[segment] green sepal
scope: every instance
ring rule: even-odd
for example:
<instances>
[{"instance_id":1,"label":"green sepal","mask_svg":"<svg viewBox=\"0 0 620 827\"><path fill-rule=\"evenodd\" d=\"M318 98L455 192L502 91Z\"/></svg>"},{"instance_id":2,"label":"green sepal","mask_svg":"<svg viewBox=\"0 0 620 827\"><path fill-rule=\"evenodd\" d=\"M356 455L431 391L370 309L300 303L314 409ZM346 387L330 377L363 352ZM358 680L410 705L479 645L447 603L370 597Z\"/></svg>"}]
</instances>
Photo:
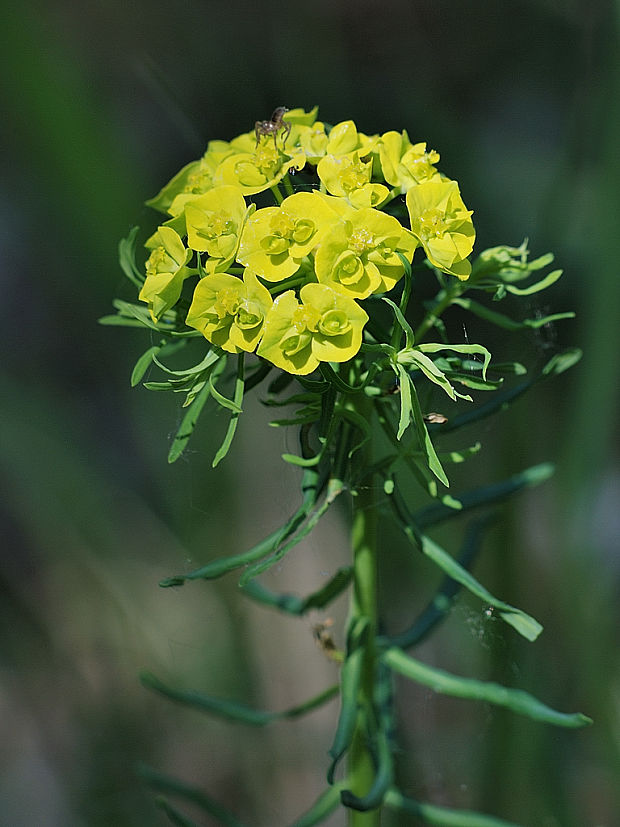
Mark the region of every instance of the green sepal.
<instances>
[{"instance_id":1,"label":"green sepal","mask_svg":"<svg viewBox=\"0 0 620 827\"><path fill-rule=\"evenodd\" d=\"M438 693L467 699L480 700L498 706L505 707L518 714L523 715L535 720L567 728L578 728L592 723L591 719L580 713L566 714L552 709L530 694L522 690L509 688L493 682L488 682L453 675L445 671L422 663L412 658L395 646L383 652L382 659L389 667L406 677L429 688Z\"/></svg>"},{"instance_id":2,"label":"green sepal","mask_svg":"<svg viewBox=\"0 0 620 827\"><path fill-rule=\"evenodd\" d=\"M279 712L272 712L253 709L243 704L220 698L207 695L203 693L191 690L179 690L168 687L152 674L144 672L139 676L142 685L178 703L208 714L234 722L256 727L262 727L276 720L297 718L321 706L336 696L339 691L338 684L330 687L303 703Z\"/></svg>"},{"instance_id":3,"label":"green sepal","mask_svg":"<svg viewBox=\"0 0 620 827\"><path fill-rule=\"evenodd\" d=\"M406 797L399 791L395 789L390 789L385 796L385 806L392 808L416 817L432 827L521 827L515 823L469 810L457 810L426 803L422 803Z\"/></svg>"},{"instance_id":4,"label":"green sepal","mask_svg":"<svg viewBox=\"0 0 620 827\"><path fill-rule=\"evenodd\" d=\"M243 592L250 598L264 605L275 608L292 615L300 616L313 609L322 609L344 591L352 581L353 567L342 567L336 573L323 587L304 598L289 594L274 593L255 580L251 580L243 586Z\"/></svg>"}]
</instances>

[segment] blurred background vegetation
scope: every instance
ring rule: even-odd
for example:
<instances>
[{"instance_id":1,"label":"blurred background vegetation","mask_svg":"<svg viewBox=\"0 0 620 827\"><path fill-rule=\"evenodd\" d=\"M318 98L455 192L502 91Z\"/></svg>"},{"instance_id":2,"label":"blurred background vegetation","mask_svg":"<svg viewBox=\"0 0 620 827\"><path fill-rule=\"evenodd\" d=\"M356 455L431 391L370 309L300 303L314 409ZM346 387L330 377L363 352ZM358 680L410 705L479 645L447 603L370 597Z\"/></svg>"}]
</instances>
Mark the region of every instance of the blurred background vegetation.
<instances>
[{"instance_id":1,"label":"blurred background vegetation","mask_svg":"<svg viewBox=\"0 0 620 827\"><path fill-rule=\"evenodd\" d=\"M454 486L494 481L545 459L558 464L554 479L503 508L475 571L497 594L535 615L546 627L537 644L524 644L465 598L420 655L443 668L522 686L563 711L584 711L596 720L588 731L564 732L401 686L403 786L416 798L484 810L532 827L613 827L620 813L619 520L618 412L620 119L619 6L611 0L508 0L499 3L407 0L315 0L309 4L164 2L33 3L5 5L0 92L2 106L1 269L5 301L0 448L3 536L0 590L0 823L16 827L160 825L166 823L134 772L140 760L212 792L254 827L285 825L321 791L336 704L302 722L248 733L180 709L141 688L136 675L144 667L173 683L275 709L294 703L336 680L336 670L312 641L312 618L290 620L242 602L234 578L162 591L157 580L252 543L290 512L296 475L278 459L294 437L271 429L258 403L248 404L234 451L215 474L209 464L225 421L217 414L199 429L184 460L168 467L167 445L178 421L177 399L129 388L130 367L149 343L144 333L97 326L115 295L132 296L117 266L117 243L132 225L150 220L142 203L213 138L231 138L280 105L313 107L329 124L352 117L367 134L402 128L442 153L441 170L459 180L466 203L475 210L478 248L528 239L534 256L553 250L566 276L528 311L577 310L577 319L543 331L524 347L530 363L543 362L556 347L580 345L586 356L572 372L537 388L510 410L470 435L485 446ZM307 592L347 557L345 522L337 515L270 578L274 587ZM386 566L385 590L421 607L436 575L396 550ZM515 357L521 345L454 319L452 334L485 343L497 357ZM403 595L403 567L413 579ZM386 556L396 539L386 532Z\"/></svg>"}]
</instances>

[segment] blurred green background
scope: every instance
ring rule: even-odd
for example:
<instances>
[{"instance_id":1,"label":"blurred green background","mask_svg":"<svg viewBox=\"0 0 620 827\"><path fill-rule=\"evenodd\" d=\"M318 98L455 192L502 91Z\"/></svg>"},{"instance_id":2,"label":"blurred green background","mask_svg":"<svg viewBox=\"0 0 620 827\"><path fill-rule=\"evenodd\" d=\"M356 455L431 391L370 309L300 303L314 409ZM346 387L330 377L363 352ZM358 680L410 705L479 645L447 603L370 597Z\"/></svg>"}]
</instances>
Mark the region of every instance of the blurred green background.
<instances>
[{"instance_id":1,"label":"blurred green background","mask_svg":"<svg viewBox=\"0 0 620 827\"><path fill-rule=\"evenodd\" d=\"M142 203L213 138L232 138L279 105L313 107L329 124L352 117L367 134L402 128L442 153L441 170L459 180L465 201L476 212L477 248L529 239L534 256L553 250L566 276L525 310L544 313L575 309L578 317L532 338L524 349L531 363L547 359L556 347L579 345L586 356L572 372L537 388L507 413L477 428L485 450L458 480L464 485L493 481L545 459L557 462L556 477L503 509L476 570L493 591L538 617L546 631L535 645L525 643L465 599L420 655L440 667L522 686L564 711L584 711L596 720L588 731L563 732L405 686L401 687L401 772L404 789L418 799L488 811L531 827L611 827L620 823L619 516L618 420L620 145L619 7L610 0L517 0L495 3L317 0L308 4L209 2L60 3L4 4L0 81L2 160L0 252L4 299L0 447L3 528L0 615L0 823L12 827L163 825L167 823L134 771L140 760L210 791L254 827L278 827L293 819L321 790L337 704L301 722L250 733L178 708L141 688L136 675L144 667L173 683L277 709L296 702L336 680L336 669L312 642L312 618L289 620L242 602L234 578L163 591L157 580L253 543L289 513L296 474L278 459L295 437L273 430L258 403L248 403L234 451L215 474L209 464L225 421L216 411L199 429L186 456L172 467L165 460L178 417L177 399L129 387L130 367L149 343L146 334L97 326L116 295L132 297L117 264L117 243L133 225L150 219ZM274 587L306 593L346 558L346 527L338 513L270 578ZM393 565L411 566L411 591L385 580L412 607L422 606L434 575L396 557ZM505 340L457 319L452 331L508 357Z\"/></svg>"}]
</instances>

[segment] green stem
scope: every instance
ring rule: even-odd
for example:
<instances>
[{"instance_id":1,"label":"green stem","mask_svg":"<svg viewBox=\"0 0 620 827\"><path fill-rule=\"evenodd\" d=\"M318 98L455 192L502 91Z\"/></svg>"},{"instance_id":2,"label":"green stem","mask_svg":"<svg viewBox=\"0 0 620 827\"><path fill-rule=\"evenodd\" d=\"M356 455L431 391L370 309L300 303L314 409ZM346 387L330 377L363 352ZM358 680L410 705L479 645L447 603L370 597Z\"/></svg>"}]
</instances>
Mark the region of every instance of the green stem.
<instances>
[{"instance_id":1,"label":"green stem","mask_svg":"<svg viewBox=\"0 0 620 827\"><path fill-rule=\"evenodd\" d=\"M363 797L371 787L375 777L375 766L367 742L367 723L373 716L373 700L377 662L375 639L377 626L377 504L371 480L366 480L363 487L359 488L354 499L354 510L352 532L353 571L353 584L349 624L361 617L369 618L370 626L359 695L358 719L348 759L348 788L359 797ZM351 809L349 817L349 827L380 827L380 810L361 812ZM371 409L366 399L356 399L356 411L369 420ZM365 469L372 463L370 444L366 444L358 453L364 454L361 460Z\"/></svg>"},{"instance_id":2,"label":"green stem","mask_svg":"<svg viewBox=\"0 0 620 827\"><path fill-rule=\"evenodd\" d=\"M416 330L414 335L414 339L416 343L420 341L427 331L432 328L443 313L451 304L456 297L458 297L463 290L459 282L451 288L445 290L443 296L433 308L429 311Z\"/></svg>"}]
</instances>

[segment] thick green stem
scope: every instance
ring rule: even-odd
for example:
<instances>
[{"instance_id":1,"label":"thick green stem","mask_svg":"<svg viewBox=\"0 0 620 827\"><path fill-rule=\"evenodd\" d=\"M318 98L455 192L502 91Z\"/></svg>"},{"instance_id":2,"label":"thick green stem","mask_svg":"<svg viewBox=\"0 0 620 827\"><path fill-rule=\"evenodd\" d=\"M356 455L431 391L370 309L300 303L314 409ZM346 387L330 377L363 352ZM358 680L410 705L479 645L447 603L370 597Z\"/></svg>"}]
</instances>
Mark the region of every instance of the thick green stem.
<instances>
[{"instance_id":1,"label":"thick green stem","mask_svg":"<svg viewBox=\"0 0 620 827\"><path fill-rule=\"evenodd\" d=\"M352 543L354 574L350 614L350 624L360 617L368 618L370 625L364 660L364 666L359 695L359 707L358 720L348 759L348 787L358 797L364 796L372 785L375 775L374 761L368 747L366 722L372 718L372 712L376 665L376 651L375 638L377 626L377 550L376 546L377 504L371 480L367 480L358 490L354 502L354 511L352 531ZM350 810L349 827L378 827L380 823L380 810L367 812ZM368 442L361 450L364 454L362 460L366 469L371 466L371 452ZM357 412L369 419L371 411L364 404L369 400L360 400L364 409Z\"/></svg>"}]
</instances>

